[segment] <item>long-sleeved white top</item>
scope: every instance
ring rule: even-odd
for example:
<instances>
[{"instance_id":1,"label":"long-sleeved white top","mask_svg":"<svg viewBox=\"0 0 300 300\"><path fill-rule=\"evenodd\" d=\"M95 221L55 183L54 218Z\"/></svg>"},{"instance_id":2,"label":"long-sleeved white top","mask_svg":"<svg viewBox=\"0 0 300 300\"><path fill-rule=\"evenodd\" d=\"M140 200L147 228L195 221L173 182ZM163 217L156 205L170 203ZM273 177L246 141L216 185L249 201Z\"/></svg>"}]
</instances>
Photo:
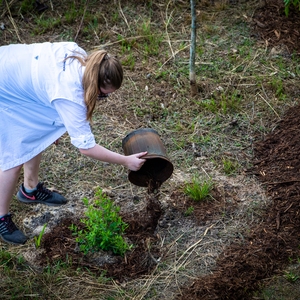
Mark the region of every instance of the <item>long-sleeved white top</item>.
<instances>
[{"instance_id":1,"label":"long-sleeved white top","mask_svg":"<svg viewBox=\"0 0 300 300\"><path fill-rule=\"evenodd\" d=\"M58 42L60 43L20 44L10 45L0 47L0 169L4 171L24 163L40 153L67 131L74 146L81 149L89 149L96 145L89 123L86 119L86 107L83 96L82 78L85 68L75 59L64 60L67 56L77 54L86 55L86 52L75 43L71 42Z\"/></svg>"}]
</instances>

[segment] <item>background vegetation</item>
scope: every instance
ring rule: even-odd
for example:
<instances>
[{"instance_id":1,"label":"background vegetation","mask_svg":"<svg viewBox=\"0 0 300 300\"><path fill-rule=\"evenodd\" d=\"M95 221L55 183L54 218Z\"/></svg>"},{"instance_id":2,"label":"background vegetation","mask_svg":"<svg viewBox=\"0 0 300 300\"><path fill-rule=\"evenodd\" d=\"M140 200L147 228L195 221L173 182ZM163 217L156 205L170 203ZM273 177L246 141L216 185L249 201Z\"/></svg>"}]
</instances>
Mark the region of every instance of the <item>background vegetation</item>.
<instances>
[{"instance_id":1,"label":"background vegetation","mask_svg":"<svg viewBox=\"0 0 300 300\"><path fill-rule=\"evenodd\" d=\"M125 80L123 86L108 100L99 106L92 125L97 141L104 146L122 153L121 140L128 132L141 127L152 127L160 133L174 167L173 178L164 183L160 190L160 201L168 208L173 207L172 196L179 194L183 202L185 188L189 183L195 193L195 184L214 181L214 187L223 192L227 200L221 215L214 223L196 224L191 217L195 213L194 204L184 212L180 223L167 229L163 232L160 244L166 253L152 273L135 280L120 283L102 274L97 276L87 268L81 267L75 268L69 258L41 268L36 261L38 254L33 237L37 232L29 226L34 216L48 216L43 209L21 205L13 198L12 207L16 222L33 238L26 245L17 247L0 243L0 287L2 299L79 299L122 299L174 299L184 285L189 284L198 276L212 272L215 260L224 247L260 220L260 213L268 201L256 179L247 177L244 171L251 165L253 143L261 139L272 130L287 108L294 106L299 100L298 80L300 75L299 58L282 47L268 48L252 30L252 17L258 3L254 1L202 1L196 4L197 24L196 75L198 94L191 98L189 76L189 56L191 21L189 1L172 0L114 1L77 0L71 1L11 1L1 0L0 5L0 44L69 41L75 41L87 51L104 48L119 57L125 69ZM84 205L80 205L82 198L93 199L96 190L100 187L125 211L139 205L145 197L145 189L134 187L127 180L127 170L121 167L105 164L83 157L70 144L66 134L57 146L50 147L45 153L41 171L41 178L64 193L70 200L65 214L78 214L83 217ZM299 273L298 266L293 264L275 284L281 288L276 298L276 291L272 286L257 294L256 299L293 299L283 295L295 296ZM242 199L228 211L235 198ZM60 212L53 210L50 214L55 218ZM52 228L49 222L45 230Z\"/></svg>"}]
</instances>

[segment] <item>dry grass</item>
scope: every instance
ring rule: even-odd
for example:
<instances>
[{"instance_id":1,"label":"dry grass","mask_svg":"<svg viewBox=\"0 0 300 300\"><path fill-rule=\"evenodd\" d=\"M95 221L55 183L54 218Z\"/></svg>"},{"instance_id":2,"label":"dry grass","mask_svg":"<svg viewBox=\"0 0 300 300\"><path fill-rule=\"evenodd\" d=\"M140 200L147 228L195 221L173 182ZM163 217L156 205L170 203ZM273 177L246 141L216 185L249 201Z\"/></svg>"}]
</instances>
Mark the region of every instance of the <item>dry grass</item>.
<instances>
[{"instance_id":1,"label":"dry grass","mask_svg":"<svg viewBox=\"0 0 300 300\"><path fill-rule=\"evenodd\" d=\"M122 154L121 140L129 132L140 127L152 127L160 133L175 170L172 178L161 186L161 201L167 210L173 207L172 193L181 189L183 184L197 174L213 178L225 200L240 199L233 213L199 226L191 218L179 217L168 228L158 228L157 233L163 254L152 273L135 280L121 283L109 280L103 276L97 277L86 269L74 270L63 264L49 267L46 271L38 269L34 260L19 261L19 254L35 252L32 242L18 248L0 243L0 253L11 253L12 257L7 261L0 257L0 288L3 299L79 299L104 299L174 299L181 291L182 286L190 284L198 277L213 272L215 261L226 245L242 237L252 223L260 222L260 212L268 201L263 191L255 179L247 177L242 171L251 164L252 144L271 130L286 108L294 105L297 100L293 88L299 75L297 61L280 55L272 56L266 47L252 37L249 23L255 7L255 1L241 1L235 6L231 6L225 1L217 1L215 6L198 7L197 56L196 66L199 94L191 99L188 72L190 28L189 5L182 1L102 1L76 2L77 8L73 21L67 22L66 12L71 10L72 1L44 1L50 8L41 14L33 10L20 13L20 3L3 1L1 6L5 5L0 22L5 22L6 29L0 32L0 45L20 42L25 43L49 41L76 40L78 44L87 50L104 47L121 58L126 76L122 88L97 108L92 127L98 143ZM40 176L47 184L63 192L70 200L64 211L57 209L51 210L52 226L61 218L69 214L80 215L84 209L80 199L84 197L92 198L97 187L104 188L123 210L139 210L143 203L134 204L133 197L145 198L145 190L131 185L127 179L127 170L121 167L101 163L82 156L70 145L69 138L65 135L58 146L51 146L44 154ZM39 206L35 208L20 205L14 199L11 210L16 213L16 220L31 237L36 233L31 226L38 216L43 215L50 209ZM238 174L227 176L223 173L222 160L225 156L237 161L242 167ZM62 19L57 27L53 22L58 16ZM41 19L46 22L41 29Z\"/></svg>"}]
</instances>

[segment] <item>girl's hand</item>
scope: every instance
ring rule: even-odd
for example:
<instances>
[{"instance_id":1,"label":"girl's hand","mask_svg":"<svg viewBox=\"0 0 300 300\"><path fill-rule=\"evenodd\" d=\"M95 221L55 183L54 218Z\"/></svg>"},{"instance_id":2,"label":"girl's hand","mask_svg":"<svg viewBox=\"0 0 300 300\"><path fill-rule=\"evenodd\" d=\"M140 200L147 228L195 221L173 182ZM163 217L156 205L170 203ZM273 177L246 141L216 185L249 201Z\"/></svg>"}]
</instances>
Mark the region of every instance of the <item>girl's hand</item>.
<instances>
[{"instance_id":1,"label":"girl's hand","mask_svg":"<svg viewBox=\"0 0 300 300\"><path fill-rule=\"evenodd\" d=\"M142 167L146 160L147 159L140 158L148 153L146 152L139 152L141 153L134 154L127 156L126 155L127 162L126 164L127 168L133 171L137 171Z\"/></svg>"}]
</instances>

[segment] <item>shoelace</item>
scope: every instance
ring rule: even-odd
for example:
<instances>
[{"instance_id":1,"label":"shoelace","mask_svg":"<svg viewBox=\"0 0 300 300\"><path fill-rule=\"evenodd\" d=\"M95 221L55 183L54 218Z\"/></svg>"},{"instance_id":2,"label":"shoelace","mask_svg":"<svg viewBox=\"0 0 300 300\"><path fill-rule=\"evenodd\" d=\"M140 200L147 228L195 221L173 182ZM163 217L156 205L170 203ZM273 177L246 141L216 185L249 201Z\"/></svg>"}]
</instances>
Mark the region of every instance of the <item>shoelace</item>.
<instances>
[{"instance_id":1,"label":"shoelace","mask_svg":"<svg viewBox=\"0 0 300 300\"><path fill-rule=\"evenodd\" d=\"M45 183L42 182L38 183L37 188L37 189L40 193L41 192L45 193L49 195L51 195L52 191L48 189L45 187L44 188L44 184Z\"/></svg>"},{"instance_id":2,"label":"shoelace","mask_svg":"<svg viewBox=\"0 0 300 300\"><path fill-rule=\"evenodd\" d=\"M18 229L15 224L14 224L12 220L11 215L8 215L4 217L4 223L6 223L6 228L9 233L11 233Z\"/></svg>"}]
</instances>

